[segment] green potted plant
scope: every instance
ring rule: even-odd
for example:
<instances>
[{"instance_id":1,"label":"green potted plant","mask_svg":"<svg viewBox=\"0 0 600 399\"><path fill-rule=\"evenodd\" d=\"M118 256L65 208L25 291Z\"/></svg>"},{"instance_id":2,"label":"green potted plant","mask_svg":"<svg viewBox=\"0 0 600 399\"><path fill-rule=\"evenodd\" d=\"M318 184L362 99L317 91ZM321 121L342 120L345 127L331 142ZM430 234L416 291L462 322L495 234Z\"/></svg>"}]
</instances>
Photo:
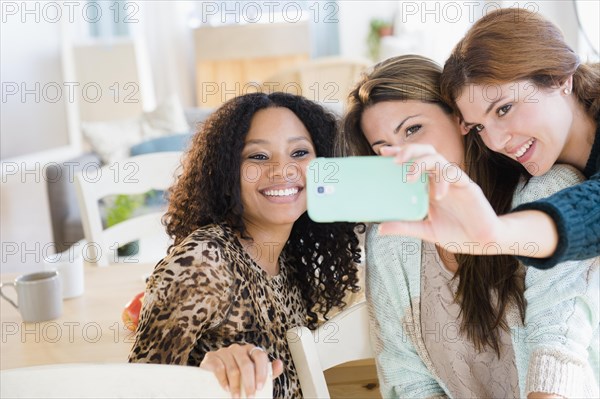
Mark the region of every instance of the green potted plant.
<instances>
[{"instance_id":1,"label":"green potted plant","mask_svg":"<svg viewBox=\"0 0 600 399\"><path fill-rule=\"evenodd\" d=\"M370 22L370 28L369 33L367 39L367 43L369 51L369 56L375 61L379 60L379 55L381 38L385 36L389 36L393 34L393 24L387 20L379 19L372 19Z\"/></svg>"},{"instance_id":2,"label":"green potted plant","mask_svg":"<svg viewBox=\"0 0 600 399\"><path fill-rule=\"evenodd\" d=\"M107 228L113 226L128 219L132 216L136 209L143 205L145 200L145 194L131 195L119 194L114 198L114 202L111 206L107 208L106 221ZM129 256L137 254L139 250L139 241L134 241L118 247L117 252L118 256Z\"/></svg>"}]
</instances>

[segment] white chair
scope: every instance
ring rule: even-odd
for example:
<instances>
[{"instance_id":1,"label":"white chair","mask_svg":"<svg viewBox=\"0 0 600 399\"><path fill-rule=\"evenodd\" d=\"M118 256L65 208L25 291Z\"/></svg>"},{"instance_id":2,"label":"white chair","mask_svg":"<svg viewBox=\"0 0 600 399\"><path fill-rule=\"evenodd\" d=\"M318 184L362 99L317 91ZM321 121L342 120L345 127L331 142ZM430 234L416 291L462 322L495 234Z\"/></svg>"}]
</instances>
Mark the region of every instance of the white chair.
<instances>
[{"instance_id":1,"label":"white chair","mask_svg":"<svg viewBox=\"0 0 600 399\"><path fill-rule=\"evenodd\" d=\"M112 363L100 364L82 363L80 364L60 364L4 370L0 371L0 397L5 398L231 398L230 393L221 388L214 374L205 370L195 367L154 364ZM256 392L256 398L272 398L272 381L269 377L262 390Z\"/></svg>"},{"instance_id":2,"label":"white chair","mask_svg":"<svg viewBox=\"0 0 600 399\"><path fill-rule=\"evenodd\" d=\"M329 392L323 371L344 363L352 361L373 358L374 354L371 348L369 332L369 320L366 302L361 302L341 312L312 332L307 327L295 327L287 332L287 340L298 375L303 395L308 398L330 398Z\"/></svg>"},{"instance_id":3,"label":"white chair","mask_svg":"<svg viewBox=\"0 0 600 399\"><path fill-rule=\"evenodd\" d=\"M117 248L123 245L140 239L147 240L147 245L156 259L148 259L156 262L166 255L166 250L170 241L161 223L162 212L153 212L121 222L104 230L98 204L99 200L109 195L124 194L139 194L144 193L152 189L165 190L174 182L175 174L181 163L182 152L159 152L136 156L99 168L84 168L82 173L78 174L76 178L77 194L87 246L85 255L88 262L100 266L105 266L116 261ZM145 242L141 242L139 251L144 251Z\"/></svg>"}]
</instances>

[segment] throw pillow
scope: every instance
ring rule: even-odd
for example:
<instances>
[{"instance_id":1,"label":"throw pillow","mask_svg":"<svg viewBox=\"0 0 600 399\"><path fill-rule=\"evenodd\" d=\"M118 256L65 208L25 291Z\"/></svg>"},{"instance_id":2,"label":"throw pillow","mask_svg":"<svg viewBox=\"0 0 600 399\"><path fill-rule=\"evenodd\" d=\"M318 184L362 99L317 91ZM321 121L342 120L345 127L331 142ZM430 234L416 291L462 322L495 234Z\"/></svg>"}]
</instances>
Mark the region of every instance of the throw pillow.
<instances>
[{"instance_id":1,"label":"throw pillow","mask_svg":"<svg viewBox=\"0 0 600 399\"><path fill-rule=\"evenodd\" d=\"M188 132L189 128L183 108L177 96L170 96L164 101L160 103L154 111L144 113L138 117L119 120L96 122L81 122L82 134L91 146L93 151L99 155L103 163L108 164L128 158L131 147L146 140L173 134Z\"/></svg>"},{"instance_id":2,"label":"throw pillow","mask_svg":"<svg viewBox=\"0 0 600 399\"><path fill-rule=\"evenodd\" d=\"M143 138L146 140L175 133L189 132L189 127L183 107L179 99L176 95L171 95L164 101L152 112L144 113L141 119Z\"/></svg>"},{"instance_id":3,"label":"throw pillow","mask_svg":"<svg viewBox=\"0 0 600 399\"><path fill-rule=\"evenodd\" d=\"M129 156L129 151L130 147L142 141L142 130L139 118L130 118L128 119L100 122L81 122L81 129L84 136L90 144L93 151L97 153L104 164L108 164L125 159Z\"/></svg>"}]
</instances>

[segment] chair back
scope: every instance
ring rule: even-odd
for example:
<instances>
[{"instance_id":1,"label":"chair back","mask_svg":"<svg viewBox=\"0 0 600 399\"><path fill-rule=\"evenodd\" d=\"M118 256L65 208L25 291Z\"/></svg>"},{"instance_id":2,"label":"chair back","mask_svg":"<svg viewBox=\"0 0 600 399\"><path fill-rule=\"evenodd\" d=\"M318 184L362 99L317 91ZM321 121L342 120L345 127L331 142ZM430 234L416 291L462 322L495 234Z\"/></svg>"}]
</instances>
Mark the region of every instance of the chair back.
<instances>
[{"instance_id":1,"label":"chair back","mask_svg":"<svg viewBox=\"0 0 600 399\"><path fill-rule=\"evenodd\" d=\"M370 342L368 312L366 302L361 302L344 310L312 332L307 327L295 327L287 332L287 340L298 375L304 397L330 398L325 378L324 371L335 366L352 361L373 358L374 356Z\"/></svg>"},{"instance_id":2,"label":"chair back","mask_svg":"<svg viewBox=\"0 0 600 399\"><path fill-rule=\"evenodd\" d=\"M170 241L160 220L165 210L156 211L132 218L104 229L98 201L110 195L127 194L131 195L145 193L152 189L159 190L166 190L172 185L181 163L182 152L160 152L146 154L133 157L90 171L86 168L76 176L77 194L87 247L86 260L90 263L100 266L106 266L110 263L117 261L116 253L118 248L125 244L144 238L155 256L164 257ZM155 262L161 259L150 259ZM144 250L141 243L139 249Z\"/></svg>"},{"instance_id":3,"label":"chair back","mask_svg":"<svg viewBox=\"0 0 600 399\"><path fill-rule=\"evenodd\" d=\"M197 367L180 366L159 364L115 363L96 364L91 363L81 364L60 364L4 370L0 371L1 380L0 397L5 398L200 398L230 398L231 394L222 388L213 373ZM272 380L268 379L262 390L256 392L256 398L272 398Z\"/></svg>"}]
</instances>

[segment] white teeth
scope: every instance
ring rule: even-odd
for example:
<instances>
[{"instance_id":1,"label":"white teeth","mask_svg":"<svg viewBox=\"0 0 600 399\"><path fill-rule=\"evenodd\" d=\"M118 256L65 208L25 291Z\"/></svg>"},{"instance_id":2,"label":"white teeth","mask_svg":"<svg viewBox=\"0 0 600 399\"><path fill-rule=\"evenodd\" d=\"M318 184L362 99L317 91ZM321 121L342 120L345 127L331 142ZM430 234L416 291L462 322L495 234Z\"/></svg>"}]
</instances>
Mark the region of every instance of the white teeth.
<instances>
[{"instance_id":1,"label":"white teeth","mask_svg":"<svg viewBox=\"0 0 600 399\"><path fill-rule=\"evenodd\" d=\"M515 154L516 157L518 158L524 155L524 154L530 147L533 143L535 139L533 138L531 138L528 142L523 145Z\"/></svg>"},{"instance_id":2,"label":"white teeth","mask_svg":"<svg viewBox=\"0 0 600 399\"><path fill-rule=\"evenodd\" d=\"M276 196L281 197L286 196L290 196L294 195L298 193L298 188L290 188L290 189L270 190L264 191L264 194L268 196Z\"/></svg>"}]
</instances>

